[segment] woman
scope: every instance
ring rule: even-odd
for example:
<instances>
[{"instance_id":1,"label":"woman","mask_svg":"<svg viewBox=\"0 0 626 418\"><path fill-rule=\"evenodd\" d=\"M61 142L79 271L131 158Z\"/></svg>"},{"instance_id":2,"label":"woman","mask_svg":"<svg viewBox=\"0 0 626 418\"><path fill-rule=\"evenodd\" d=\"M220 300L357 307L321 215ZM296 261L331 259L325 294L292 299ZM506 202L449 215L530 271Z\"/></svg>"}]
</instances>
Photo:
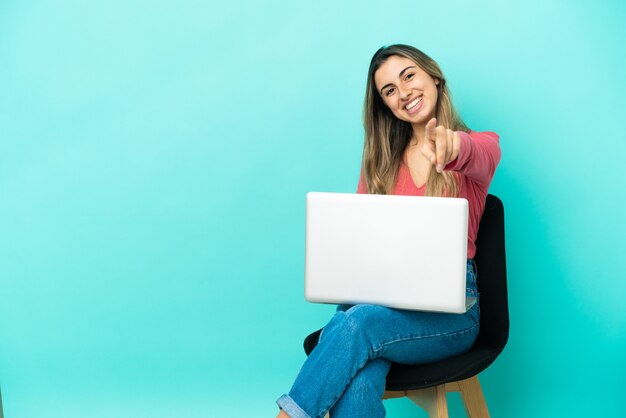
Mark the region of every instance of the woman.
<instances>
[{"instance_id":1,"label":"woman","mask_svg":"<svg viewBox=\"0 0 626 418\"><path fill-rule=\"evenodd\" d=\"M469 202L467 296L477 296L475 266L472 259L476 251L475 242L488 188L500 158L499 136L492 132L474 132L467 128L453 107L442 71L432 59L414 47L403 45L394 45L377 50L371 61L368 75L364 111L365 143L358 193L441 196L466 198ZM276 400L280 408L279 418L318 418L330 411L331 418L385 417L385 410L382 401L386 378L391 362L410 364L428 363L458 355L470 349L478 335L480 308L477 302L465 315L401 310L372 305L341 305L321 334L319 343L304 363L290 392Z\"/></svg>"}]
</instances>

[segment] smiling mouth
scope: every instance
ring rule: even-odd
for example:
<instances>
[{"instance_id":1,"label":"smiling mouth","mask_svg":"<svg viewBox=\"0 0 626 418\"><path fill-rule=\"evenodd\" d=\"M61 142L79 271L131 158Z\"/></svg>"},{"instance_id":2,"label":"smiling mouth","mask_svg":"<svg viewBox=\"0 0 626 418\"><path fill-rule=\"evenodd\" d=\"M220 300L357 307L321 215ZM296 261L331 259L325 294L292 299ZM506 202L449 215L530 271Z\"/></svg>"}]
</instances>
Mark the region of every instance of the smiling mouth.
<instances>
[{"instance_id":1,"label":"smiling mouth","mask_svg":"<svg viewBox=\"0 0 626 418\"><path fill-rule=\"evenodd\" d=\"M423 98L423 96L415 99L409 103L405 106L405 109L410 112L415 108L422 102Z\"/></svg>"}]
</instances>

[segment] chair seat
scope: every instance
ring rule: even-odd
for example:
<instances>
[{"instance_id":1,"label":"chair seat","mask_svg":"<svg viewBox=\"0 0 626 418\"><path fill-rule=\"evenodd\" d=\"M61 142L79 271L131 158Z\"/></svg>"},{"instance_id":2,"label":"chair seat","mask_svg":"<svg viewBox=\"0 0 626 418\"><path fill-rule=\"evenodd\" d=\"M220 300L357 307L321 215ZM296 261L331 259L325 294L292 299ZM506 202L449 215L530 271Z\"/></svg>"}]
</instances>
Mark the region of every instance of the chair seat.
<instances>
[{"instance_id":1,"label":"chair seat","mask_svg":"<svg viewBox=\"0 0 626 418\"><path fill-rule=\"evenodd\" d=\"M386 390L396 391L397 390L409 390L420 389L470 378L485 370L499 355L499 351L493 349L479 344L477 344L467 352L461 355L437 362L420 365L406 365L393 363L387 376Z\"/></svg>"}]
</instances>

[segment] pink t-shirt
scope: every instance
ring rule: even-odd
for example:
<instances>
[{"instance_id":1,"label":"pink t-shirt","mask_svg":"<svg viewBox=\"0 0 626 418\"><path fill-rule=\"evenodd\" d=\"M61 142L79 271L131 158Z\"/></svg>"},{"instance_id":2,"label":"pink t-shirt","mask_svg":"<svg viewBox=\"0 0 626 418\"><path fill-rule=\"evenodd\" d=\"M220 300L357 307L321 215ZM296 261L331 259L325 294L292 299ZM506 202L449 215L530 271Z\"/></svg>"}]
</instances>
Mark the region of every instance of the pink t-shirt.
<instances>
[{"instance_id":1,"label":"pink t-shirt","mask_svg":"<svg viewBox=\"0 0 626 418\"><path fill-rule=\"evenodd\" d=\"M445 166L444 170L456 171L461 174L461 179L458 197L467 199L469 208L467 258L474 258L476 250L475 242L477 235L479 224L484 208L489 186L501 157L501 151L499 145L499 135L493 132L477 132L471 131L467 133L459 131L460 141L460 150L456 159ZM401 162L393 194L398 195L423 196L425 192L425 184L418 188L413 181L408 166ZM367 194L367 188L363 172L362 171L356 193Z\"/></svg>"}]
</instances>

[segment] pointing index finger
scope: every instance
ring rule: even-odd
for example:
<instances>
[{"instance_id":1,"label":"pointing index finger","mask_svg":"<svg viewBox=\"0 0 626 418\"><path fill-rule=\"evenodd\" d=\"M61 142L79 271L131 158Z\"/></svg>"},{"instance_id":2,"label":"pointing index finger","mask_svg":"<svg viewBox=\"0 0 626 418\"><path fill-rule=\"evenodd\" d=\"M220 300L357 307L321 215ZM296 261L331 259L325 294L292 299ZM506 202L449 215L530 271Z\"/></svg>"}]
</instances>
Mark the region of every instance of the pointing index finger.
<instances>
[{"instance_id":1,"label":"pointing index finger","mask_svg":"<svg viewBox=\"0 0 626 418\"><path fill-rule=\"evenodd\" d=\"M437 119L433 117L429 121L426 125L425 128L425 139L428 141L435 141L436 137L437 137L435 129L437 123Z\"/></svg>"}]
</instances>

